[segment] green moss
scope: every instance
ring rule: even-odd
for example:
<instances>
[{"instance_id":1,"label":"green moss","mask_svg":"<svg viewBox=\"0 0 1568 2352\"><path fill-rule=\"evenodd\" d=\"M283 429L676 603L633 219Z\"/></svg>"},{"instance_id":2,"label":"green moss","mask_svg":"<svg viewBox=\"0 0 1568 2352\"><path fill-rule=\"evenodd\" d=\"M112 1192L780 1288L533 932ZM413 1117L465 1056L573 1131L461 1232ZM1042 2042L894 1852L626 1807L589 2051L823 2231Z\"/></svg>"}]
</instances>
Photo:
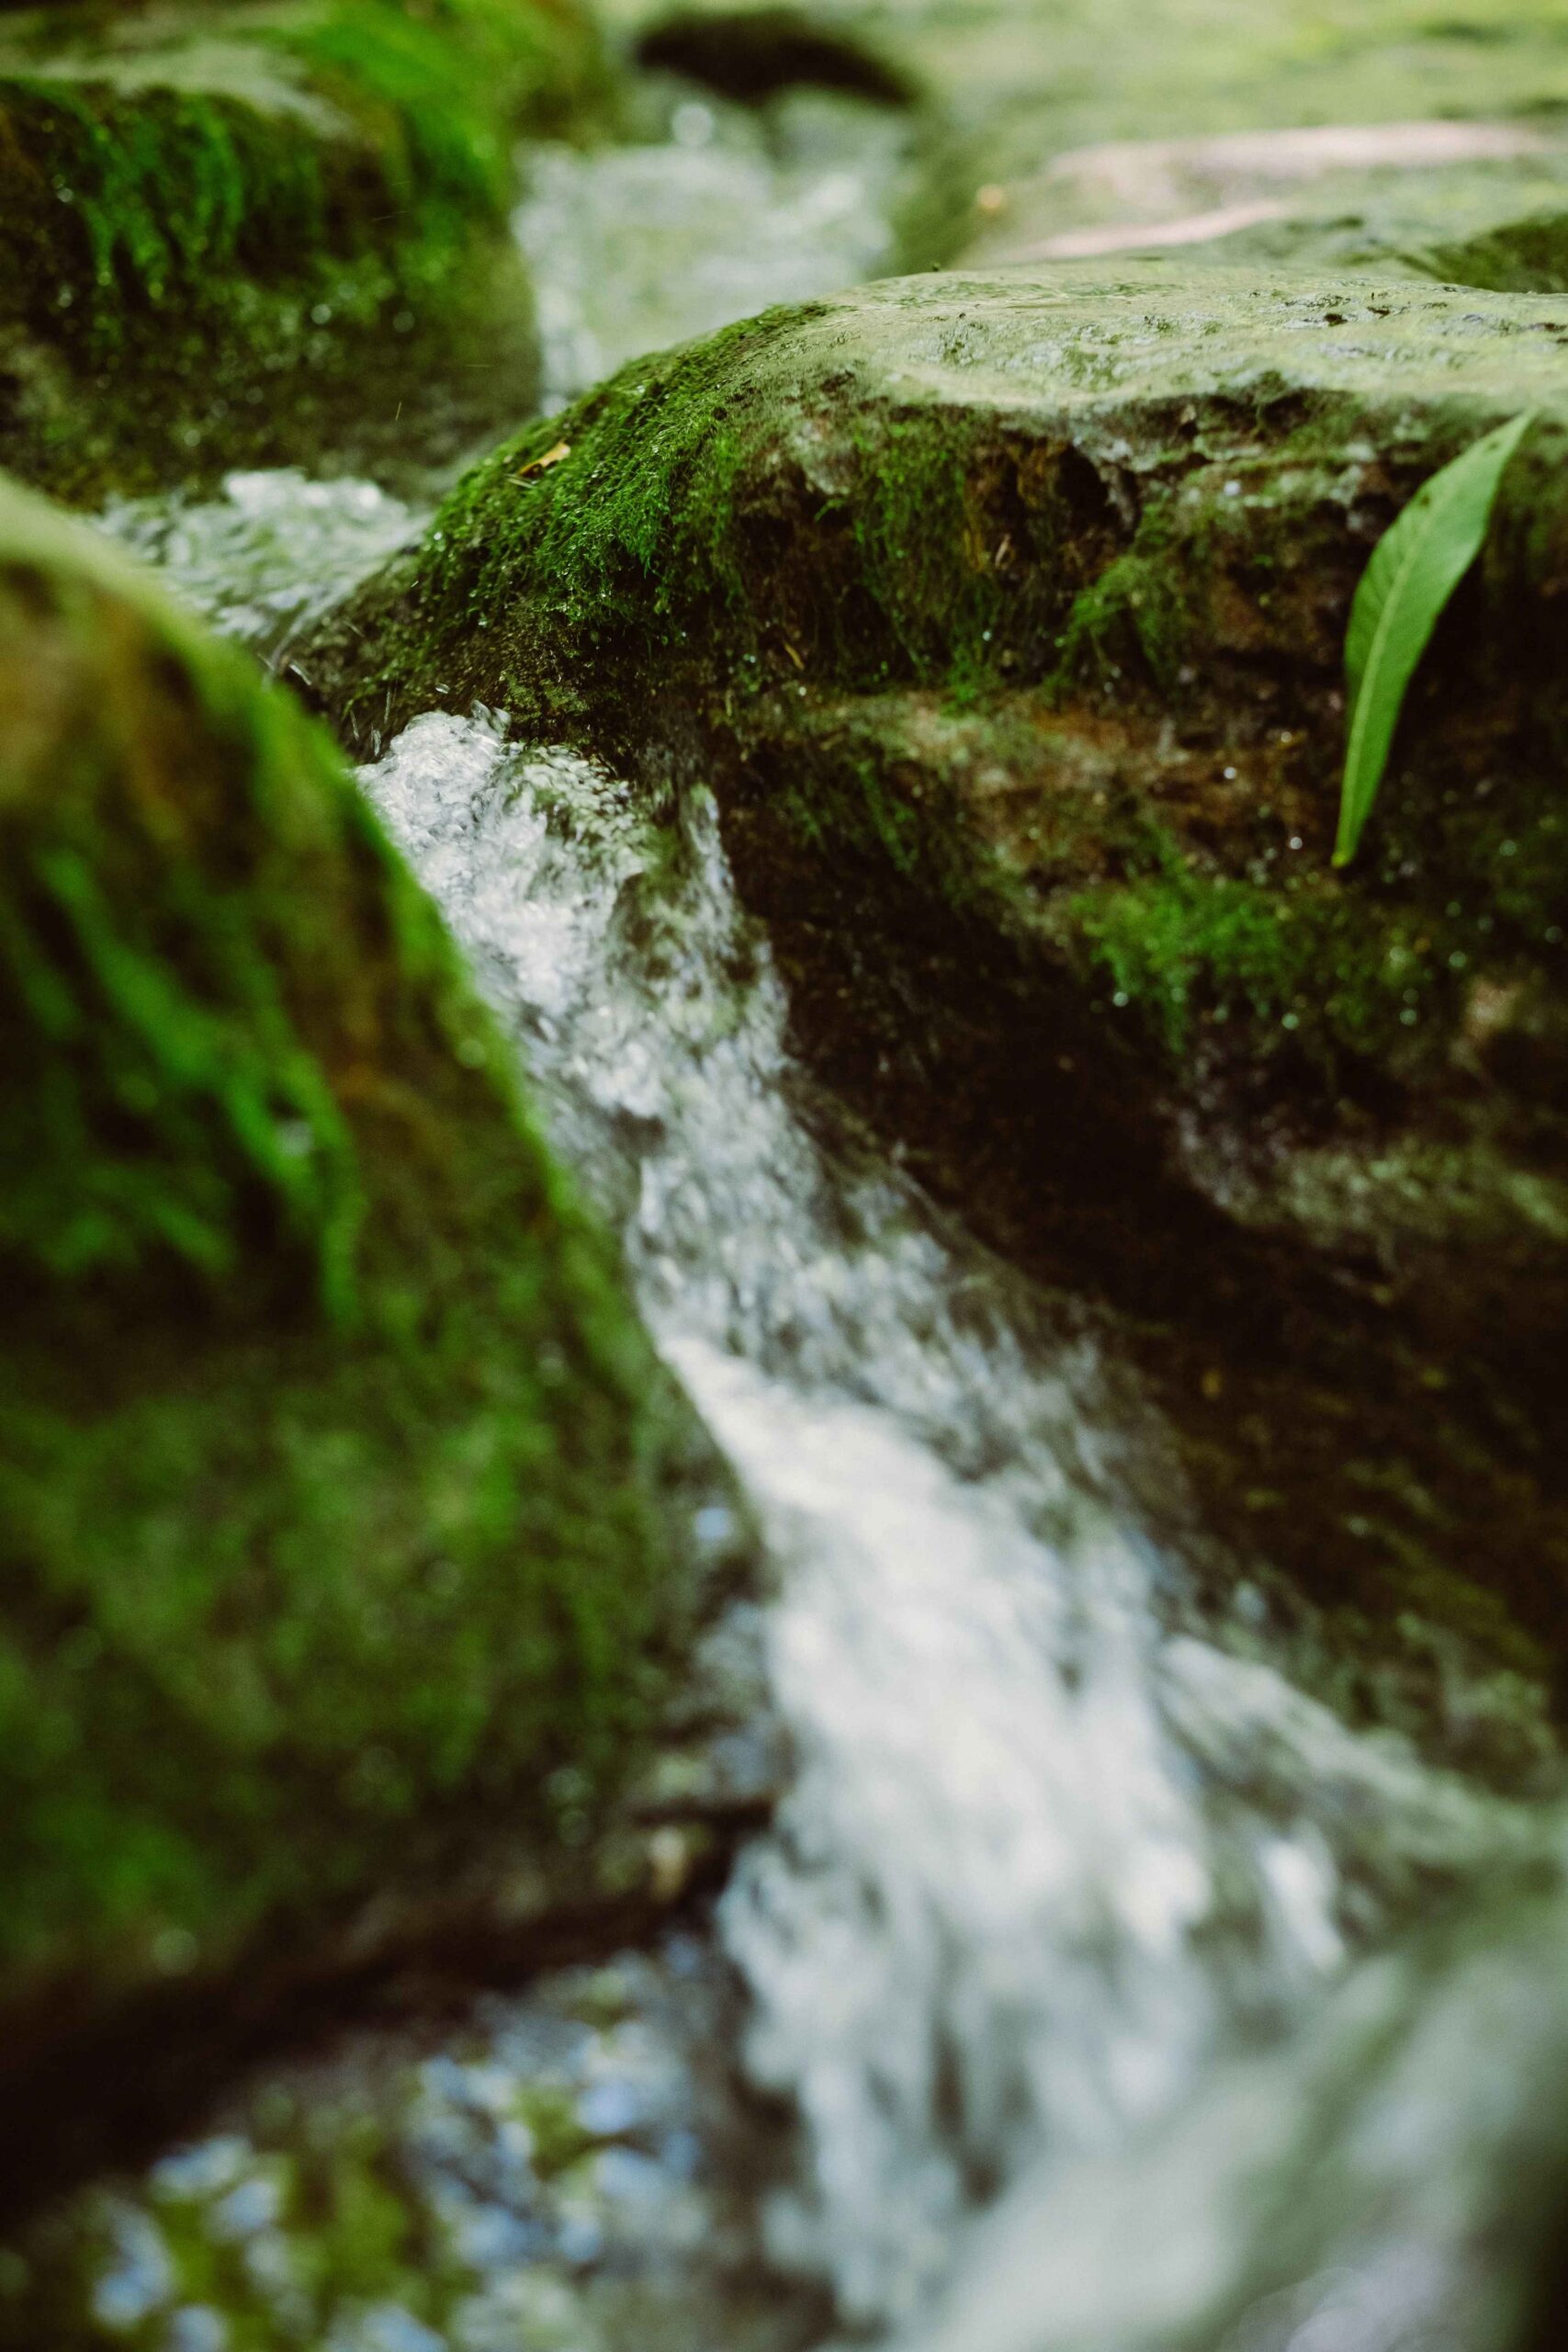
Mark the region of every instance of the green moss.
<instances>
[{"instance_id":1,"label":"green moss","mask_svg":"<svg viewBox=\"0 0 1568 2352\"><path fill-rule=\"evenodd\" d=\"M649 1734L701 1598L690 1513L716 1476L693 1422L626 1305L613 1257L543 1149L434 911L404 872L324 737L99 547L10 492L0 505L6 684L0 740L0 1030L5 1039L7 1343L0 1388L0 1538L7 1570L0 1634L0 1843L8 1899L0 1931L0 2001L11 2004L73 1971L95 1994L229 1958L259 1933L285 1946L385 1881L411 1886L493 1832L554 1834L545 1778L568 1758L596 1802Z\"/></svg>"},{"instance_id":2,"label":"green moss","mask_svg":"<svg viewBox=\"0 0 1568 2352\"><path fill-rule=\"evenodd\" d=\"M161 19L153 38L125 19L74 33L69 20L23 18L0 54L0 195L8 230L0 258L0 459L79 496L96 495L104 483L198 470L201 458L314 444L334 393L382 380L390 401L414 390L445 344L445 381L459 386L466 368L491 395L525 380L526 296L506 238L511 141L521 127L554 125L593 103L602 85L590 35L570 8L457 0L416 16L385 0L310 0L260 16L237 6ZM486 305L492 306L490 349L467 347ZM473 430L477 392L455 394Z\"/></svg>"},{"instance_id":3,"label":"green moss","mask_svg":"<svg viewBox=\"0 0 1568 2352\"><path fill-rule=\"evenodd\" d=\"M702 565L705 600L739 617L745 581L727 545L738 484L757 451L758 436L731 380L732 365L767 332L773 313L730 329L675 358L632 364L572 414L570 459L540 474L529 470L553 440L546 424L528 427L468 476L438 515L431 536L433 596L448 616L487 614L502 588L553 588L552 616L592 645L629 623L649 652L671 633L671 617L694 583L669 561L680 552Z\"/></svg>"},{"instance_id":4,"label":"green moss","mask_svg":"<svg viewBox=\"0 0 1568 2352\"><path fill-rule=\"evenodd\" d=\"M732 706L767 684L938 683L958 702L974 700L1013 662L1036 674L1044 667L1085 572L1098 560L1104 503L1089 474L998 434L990 420L867 401L840 424L830 397L779 398L775 345L826 309L768 312L683 350L635 362L561 419L529 426L468 474L440 511L418 564L399 566L373 594L382 608L374 668L358 656L344 707L350 727L370 707L396 714L481 693L545 726L581 722L579 678L591 673L602 728L622 682L649 672L685 673L722 643ZM1077 542L1050 569L1033 559L1068 522L1086 488L1093 513ZM571 457L541 471L537 461L565 435ZM813 463L812 440L832 451L829 463Z\"/></svg>"},{"instance_id":5,"label":"green moss","mask_svg":"<svg viewBox=\"0 0 1568 2352\"><path fill-rule=\"evenodd\" d=\"M845 502L861 581L890 638L898 672L919 681L942 677L960 695L990 668L985 650L1002 616L1005 596L983 525L983 492L963 436L931 432L930 420L865 415L856 420L852 439L856 461L854 485ZM837 676L852 675L857 665L851 630L837 615L837 640L814 648L821 665Z\"/></svg>"},{"instance_id":6,"label":"green moss","mask_svg":"<svg viewBox=\"0 0 1568 2352\"><path fill-rule=\"evenodd\" d=\"M1406 1042L1404 1034L1431 1013L1434 996L1457 993L1452 977L1412 914L1379 922L1331 884L1286 893L1231 876L1193 873L1173 853L1162 872L1074 898L1065 915L1104 973L1118 1002L1144 1014L1176 1072L1186 1063L1201 1035L1236 1021L1262 1054L1284 1049L1317 1061L1331 1083L1356 1059L1386 1060Z\"/></svg>"},{"instance_id":7,"label":"green moss","mask_svg":"<svg viewBox=\"0 0 1568 2352\"><path fill-rule=\"evenodd\" d=\"M0 587L0 639L11 735L5 763L6 877L0 891L0 940L14 1021L8 1114L0 1158L0 1251L20 1277L197 1274L221 1287L240 1277L249 1233L271 1224L335 1317L349 1319L364 1190L345 1125L321 1058L307 1048L279 974L319 944L320 910L300 907L299 860L353 858L353 832L323 822L321 752L287 704L257 696L243 667L175 622L164 631L168 658L181 662L188 697L148 695L146 636L116 629L93 576L52 568L47 526L33 541L8 507L7 573ZM213 885L202 872L219 808L228 826L242 820L255 859L243 894ZM206 723L209 773L188 776L189 808L171 807L156 778L177 765L192 699ZM74 648L70 682L33 668L40 640ZM250 795L242 812L220 781L230 767Z\"/></svg>"}]
</instances>

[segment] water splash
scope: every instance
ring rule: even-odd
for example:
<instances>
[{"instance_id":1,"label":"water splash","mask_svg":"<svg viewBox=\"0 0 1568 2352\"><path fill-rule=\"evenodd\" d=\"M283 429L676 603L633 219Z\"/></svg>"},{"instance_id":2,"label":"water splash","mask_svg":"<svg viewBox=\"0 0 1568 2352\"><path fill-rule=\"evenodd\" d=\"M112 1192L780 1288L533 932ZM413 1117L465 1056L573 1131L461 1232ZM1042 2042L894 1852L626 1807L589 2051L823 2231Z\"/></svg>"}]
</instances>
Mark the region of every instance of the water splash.
<instances>
[{"instance_id":1,"label":"water splash","mask_svg":"<svg viewBox=\"0 0 1568 2352\"><path fill-rule=\"evenodd\" d=\"M620 1225L642 1309L752 1492L778 1574L767 1642L775 1699L795 1743L796 1776L774 1833L746 1855L722 1909L721 1932L753 2000L747 2065L800 2117L799 2165L767 2217L776 2263L830 2279L841 2314L862 2327L903 2323L925 2303L965 2218L1047 2153L1054 2165L1115 2154L1244 2034L1278 2030L1310 2008L1355 1938L1427 1887L1527 1835L1508 1811L1420 1764L1395 1739L1358 1737L1270 1669L1174 1629L1181 1581L1117 1502L1115 1424L1092 1347L1064 1336L1036 1297L950 1231L896 1174L842 1164L816 1139L808 1090L786 1054L784 998L764 944L736 906L708 795L693 791L656 826L619 782L572 753L513 749L498 717L418 718L363 780L523 1047L556 1141Z\"/></svg>"},{"instance_id":2,"label":"water splash","mask_svg":"<svg viewBox=\"0 0 1568 2352\"><path fill-rule=\"evenodd\" d=\"M1537 2298L1542 2275L1561 2262L1561 2195L1568 2148L1568 2014L1560 1994L1567 1917L1562 1822L1542 1825L1540 1862L1533 1872L1494 1877L1467 1906L1359 1968L1308 2028L1286 2046L1219 2069L1175 2124L1118 2161L1044 2167L1025 2180L977 2232L953 2290L906 2352L1514 2352L1562 2341Z\"/></svg>"}]
</instances>

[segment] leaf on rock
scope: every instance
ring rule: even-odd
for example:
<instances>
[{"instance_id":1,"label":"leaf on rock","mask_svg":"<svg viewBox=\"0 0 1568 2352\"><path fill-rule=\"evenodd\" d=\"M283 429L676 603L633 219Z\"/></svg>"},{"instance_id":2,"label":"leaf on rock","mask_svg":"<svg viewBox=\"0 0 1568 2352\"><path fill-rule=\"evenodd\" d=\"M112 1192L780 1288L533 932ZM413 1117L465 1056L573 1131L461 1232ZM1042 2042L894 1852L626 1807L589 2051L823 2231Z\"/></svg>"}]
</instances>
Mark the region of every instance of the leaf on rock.
<instances>
[{"instance_id":1,"label":"leaf on rock","mask_svg":"<svg viewBox=\"0 0 1568 2352\"><path fill-rule=\"evenodd\" d=\"M510 478L514 483L525 484L531 479L566 460L571 455L571 445L562 439L544 454L523 467Z\"/></svg>"},{"instance_id":2,"label":"leaf on rock","mask_svg":"<svg viewBox=\"0 0 1568 2352\"><path fill-rule=\"evenodd\" d=\"M1484 436L1424 484L1377 546L1356 594L1347 641L1348 736L1334 864L1343 866L1353 858L1383 776L1407 685L1448 602L1482 547L1505 469L1534 418L1527 413Z\"/></svg>"}]
</instances>

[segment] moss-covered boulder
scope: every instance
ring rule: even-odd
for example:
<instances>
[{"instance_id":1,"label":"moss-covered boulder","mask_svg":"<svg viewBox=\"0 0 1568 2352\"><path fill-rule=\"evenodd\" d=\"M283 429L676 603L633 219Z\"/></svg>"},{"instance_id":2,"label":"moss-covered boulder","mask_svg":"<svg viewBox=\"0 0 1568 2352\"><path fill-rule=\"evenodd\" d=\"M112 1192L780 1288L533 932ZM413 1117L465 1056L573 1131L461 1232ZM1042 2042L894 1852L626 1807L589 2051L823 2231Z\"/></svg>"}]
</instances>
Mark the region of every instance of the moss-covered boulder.
<instances>
[{"instance_id":1,"label":"moss-covered boulder","mask_svg":"<svg viewBox=\"0 0 1568 2352\"><path fill-rule=\"evenodd\" d=\"M430 703L484 700L660 775L673 752L715 777L741 889L770 923L793 989L797 1042L986 1233L1030 1265L1116 1304L1179 1427L1207 1518L1237 1549L1405 1644L1432 1688L1449 1641L1529 1679L1568 1632L1561 1367L1567 1304L1567 707L1558 641L1568 576L1568 305L1368 276L1272 280L1155 263L908 280L759 322L629 371L567 416L512 442L454 493L422 555L393 568L304 664L363 735ZM1351 593L1372 544L1425 475L1490 425L1527 407L1539 413L1478 567L1426 664L1362 861L1330 869L1343 730L1341 650ZM570 458L531 470L548 436Z\"/></svg>"},{"instance_id":2,"label":"moss-covered boulder","mask_svg":"<svg viewBox=\"0 0 1568 2352\"><path fill-rule=\"evenodd\" d=\"M183 2016L247 2030L298 1982L417 1946L420 1917L455 1935L491 1894L522 1918L554 1854L576 1901L593 1891L583 1846L656 1724L735 1533L722 1473L627 1306L612 1253L547 1155L438 920L391 850L323 734L85 533L8 486L0 495L0 1558L1 2195L48 2185L75 2123L156 2112Z\"/></svg>"},{"instance_id":3,"label":"moss-covered boulder","mask_svg":"<svg viewBox=\"0 0 1568 2352\"><path fill-rule=\"evenodd\" d=\"M507 226L516 134L573 122L602 97L604 68L577 0L289 0L269 6L186 5L0 14L0 465L85 503L109 484L132 488L211 474L226 464L330 457L337 466L446 456L525 413L533 385L534 346L528 284Z\"/></svg>"}]
</instances>

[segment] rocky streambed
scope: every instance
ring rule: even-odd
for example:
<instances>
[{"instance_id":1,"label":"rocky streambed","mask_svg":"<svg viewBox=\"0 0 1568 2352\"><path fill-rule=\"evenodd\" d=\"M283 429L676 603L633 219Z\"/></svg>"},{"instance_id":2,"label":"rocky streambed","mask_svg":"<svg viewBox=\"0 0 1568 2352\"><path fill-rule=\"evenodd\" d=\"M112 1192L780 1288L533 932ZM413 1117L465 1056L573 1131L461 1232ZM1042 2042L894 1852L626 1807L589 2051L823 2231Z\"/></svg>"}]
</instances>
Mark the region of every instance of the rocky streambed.
<instances>
[{"instance_id":1,"label":"rocky streambed","mask_svg":"<svg viewBox=\"0 0 1568 2352\"><path fill-rule=\"evenodd\" d=\"M829 2346L1531 2352L1554 2341L1568 2014L1561 1996L1564 1177L1563 428L1568 425L1568 53L1551 11L1473 0L1438 25L1403 9L878 6L411 11L367 6L0 17L0 173L28 233L0 231L0 457L90 512L96 537L14 490L0 514L5 1035L6 1949L1 2342L176 2352L564 2352ZM1371 547L1418 483L1481 431L1529 409L1533 429L1413 697L1363 859L1332 873L1347 608Z\"/></svg>"}]
</instances>

